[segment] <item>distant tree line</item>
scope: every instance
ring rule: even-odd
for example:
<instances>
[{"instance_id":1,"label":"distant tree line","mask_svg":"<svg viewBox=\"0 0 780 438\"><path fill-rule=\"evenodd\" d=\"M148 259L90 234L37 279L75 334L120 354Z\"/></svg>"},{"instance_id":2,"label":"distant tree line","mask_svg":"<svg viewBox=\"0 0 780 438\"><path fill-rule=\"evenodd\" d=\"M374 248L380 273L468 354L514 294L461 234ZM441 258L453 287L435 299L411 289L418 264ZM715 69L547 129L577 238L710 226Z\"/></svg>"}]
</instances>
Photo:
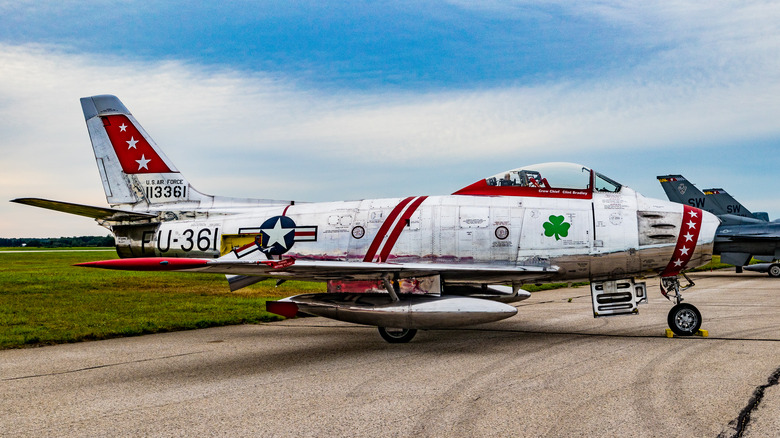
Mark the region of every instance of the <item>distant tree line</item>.
<instances>
[{"instance_id":1,"label":"distant tree line","mask_svg":"<svg viewBox=\"0 0 780 438\"><path fill-rule=\"evenodd\" d=\"M96 236L63 237L57 238L0 238L0 247L33 247L50 248L73 247L114 247L114 238L108 234L106 237Z\"/></svg>"}]
</instances>

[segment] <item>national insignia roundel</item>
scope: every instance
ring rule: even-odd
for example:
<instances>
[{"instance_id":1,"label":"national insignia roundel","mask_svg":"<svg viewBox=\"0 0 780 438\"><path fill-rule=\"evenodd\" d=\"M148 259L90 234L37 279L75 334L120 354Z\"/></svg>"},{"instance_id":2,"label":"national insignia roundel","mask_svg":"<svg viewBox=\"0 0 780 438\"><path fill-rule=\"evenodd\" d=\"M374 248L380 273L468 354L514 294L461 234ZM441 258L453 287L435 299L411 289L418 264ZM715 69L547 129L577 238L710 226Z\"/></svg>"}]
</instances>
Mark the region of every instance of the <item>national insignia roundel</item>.
<instances>
[{"instance_id":1,"label":"national insignia roundel","mask_svg":"<svg viewBox=\"0 0 780 438\"><path fill-rule=\"evenodd\" d=\"M260 249L265 253L269 255L280 255L285 253L293 246L295 239L295 231L296 225L294 221L288 217L284 216L276 216L266 220L260 227L261 237L260 242Z\"/></svg>"}]
</instances>

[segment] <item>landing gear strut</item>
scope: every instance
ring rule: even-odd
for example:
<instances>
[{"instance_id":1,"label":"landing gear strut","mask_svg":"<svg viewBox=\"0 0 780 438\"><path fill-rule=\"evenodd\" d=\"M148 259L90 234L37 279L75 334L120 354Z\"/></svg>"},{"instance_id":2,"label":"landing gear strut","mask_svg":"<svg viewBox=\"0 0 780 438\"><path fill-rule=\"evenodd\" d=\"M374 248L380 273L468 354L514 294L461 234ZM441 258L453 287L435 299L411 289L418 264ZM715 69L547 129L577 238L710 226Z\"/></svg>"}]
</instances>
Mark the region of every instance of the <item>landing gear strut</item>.
<instances>
[{"instance_id":1,"label":"landing gear strut","mask_svg":"<svg viewBox=\"0 0 780 438\"><path fill-rule=\"evenodd\" d=\"M688 281L687 285L681 287L677 276L671 277L664 277L661 281L661 292L669 301L673 298L676 303L669 312L667 320L669 327L673 333L679 336L691 336L697 333L701 326L702 320L701 314L695 306L687 303L682 303L683 300L681 292L695 285L691 279L683 273L683 277Z\"/></svg>"},{"instance_id":2,"label":"landing gear strut","mask_svg":"<svg viewBox=\"0 0 780 438\"><path fill-rule=\"evenodd\" d=\"M378 331L384 340L389 343L408 343L416 335L417 331L416 329L390 328L382 327L378 327Z\"/></svg>"}]
</instances>

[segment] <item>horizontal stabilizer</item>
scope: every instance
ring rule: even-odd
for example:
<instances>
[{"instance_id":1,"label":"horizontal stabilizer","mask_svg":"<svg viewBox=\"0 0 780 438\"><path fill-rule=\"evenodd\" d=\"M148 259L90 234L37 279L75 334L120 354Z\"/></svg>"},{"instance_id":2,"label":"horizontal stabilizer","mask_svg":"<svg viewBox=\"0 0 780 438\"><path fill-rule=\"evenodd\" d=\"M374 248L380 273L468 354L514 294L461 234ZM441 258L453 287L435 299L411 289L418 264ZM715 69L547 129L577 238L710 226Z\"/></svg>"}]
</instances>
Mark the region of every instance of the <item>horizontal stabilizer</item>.
<instances>
[{"instance_id":1,"label":"horizontal stabilizer","mask_svg":"<svg viewBox=\"0 0 780 438\"><path fill-rule=\"evenodd\" d=\"M141 213L104 207L100 207L36 198L18 198L10 201L17 203L78 215L88 217L95 219L112 220L129 220L127 221L148 219L157 217L156 214Z\"/></svg>"},{"instance_id":2,"label":"horizontal stabilizer","mask_svg":"<svg viewBox=\"0 0 780 438\"><path fill-rule=\"evenodd\" d=\"M767 212L753 212L753 217L757 219L765 222L769 222L769 217Z\"/></svg>"}]
</instances>

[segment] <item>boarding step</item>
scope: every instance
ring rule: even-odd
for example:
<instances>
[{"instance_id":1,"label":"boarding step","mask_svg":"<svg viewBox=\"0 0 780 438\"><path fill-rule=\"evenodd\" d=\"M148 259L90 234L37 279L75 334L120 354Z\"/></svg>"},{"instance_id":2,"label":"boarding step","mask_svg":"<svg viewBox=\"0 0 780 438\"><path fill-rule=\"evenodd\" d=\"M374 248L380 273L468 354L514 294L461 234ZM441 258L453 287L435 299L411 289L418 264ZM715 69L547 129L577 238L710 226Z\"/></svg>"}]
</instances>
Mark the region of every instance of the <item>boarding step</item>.
<instances>
[{"instance_id":1,"label":"boarding step","mask_svg":"<svg viewBox=\"0 0 780 438\"><path fill-rule=\"evenodd\" d=\"M647 302L646 282L636 282L632 279L623 279L614 281L595 281L591 282L591 291L594 317L630 314L634 314L638 313L638 304Z\"/></svg>"}]
</instances>

